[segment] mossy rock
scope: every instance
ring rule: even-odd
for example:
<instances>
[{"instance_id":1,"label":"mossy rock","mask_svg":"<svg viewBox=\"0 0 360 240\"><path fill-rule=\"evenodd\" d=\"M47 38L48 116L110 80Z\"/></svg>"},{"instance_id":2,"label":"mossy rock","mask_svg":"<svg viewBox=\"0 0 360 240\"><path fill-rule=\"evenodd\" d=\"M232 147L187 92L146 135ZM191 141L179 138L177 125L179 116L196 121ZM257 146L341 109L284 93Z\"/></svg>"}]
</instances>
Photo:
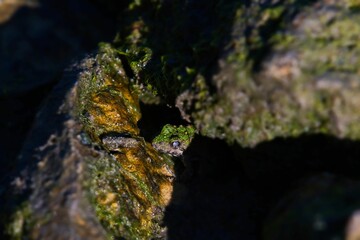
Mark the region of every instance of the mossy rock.
<instances>
[{"instance_id":1,"label":"mossy rock","mask_svg":"<svg viewBox=\"0 0 360 240\"><path fill-rule=\"evenodd\" d=\"M360 135L358 124L359 116L359 76L358 37L360 33L359 14L356 8L356 1L301 1L287 0L279 2L254 3L244 4L233 1L222 3L203 1L182 3L152 2L143 2L133 5L127 13L128 19L134 19L132 28L121 32L115 42L116 48L126 51L132 57L123 57L129 61L137 83L148 86L165 103L179 108L184 119L194 124L202 135L238 143L244 146L250 146L279 137L292 137L304 134L324 133L343 138L358 139ZM140 68L134 68L134 58L138 60ZM142 49L152 53L143 58Z\"/></svg>"}]
</instances>

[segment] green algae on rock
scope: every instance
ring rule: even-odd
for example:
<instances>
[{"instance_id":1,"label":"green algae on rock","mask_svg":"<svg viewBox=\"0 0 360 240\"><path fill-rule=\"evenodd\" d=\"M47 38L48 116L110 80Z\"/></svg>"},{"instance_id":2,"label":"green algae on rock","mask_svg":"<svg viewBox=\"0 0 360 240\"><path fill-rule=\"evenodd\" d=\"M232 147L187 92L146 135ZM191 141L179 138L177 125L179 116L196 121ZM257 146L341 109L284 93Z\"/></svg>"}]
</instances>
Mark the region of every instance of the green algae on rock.
<instances>
[{"instance_id":1,"label":"green algae on rock","mask_svg":"<svg viewBox=\"0 0 360 240\"><path fill-rule=\"evenodd\" d=\"M10 218L10 224L8 224L5 230L5 231L8 236L12 236L13 239L22 239L26 235L28 230L32 228L30 227L33 225L31 217L31 211L30 204L28 203L24 203L15 210L12 214Z\"/></svg>"},{"instance_id":2,"label":"green algae on rock","mask_svg":"<svg viewBox=\"0 0 360 240\"><path fill-rule=\"evenodd\" d=\"M95 142L100 142L100 136L105 133L112 132L124 133L135 136L139 134L139 130L136 124L141 116L139 103L136 95L131 92L129 80L123 69L121 61L117 56L116 51L110 47L110 45L103 44L98 53L95 59L88 59L86 63L95 68L88 71L84 71L78 84L78 90L79 94L77 108L80 120L84 126L85 130Z\"/></svg>"},{"instance_id":3,"label":"green algae on rock","mask_svg":"<svg viewBox=\"0 0 360 240\"><path fill-rule=\"evenodd\" d=\"M263 3L255 2L244 4L234 1L218 4L203 1L182 3L176 2L170 6L167 2L149 4L142 2L129 9L126 16L133 21L133 27L121 33L125 38L116 38L116 46L122 49L127 49L139 57L130 56L128 61L137 68L132 67L141 81L168 104L177 106L186 120L194 124L201 135L225 139L229 142L236 142L244 146L253 146L263 141L267 141L277 137L287 137L310 133L322 133L354 139L360 137L357 123L359 119L357 99L359 90L358 55L359 13L356 9L358 1L308 1L287 0ZM203 21L192 18L194 12L202 16L212 18L210 26L205 26ZM179 33L190 32L181 37L182 41L177 37ZM134 64L133 59L147 64ZM147 49L148 54L141 53L143 49Z\"/></svg>"},{"instance_id":4,"label":"green algae on rock","mask_svg":"<svg viewBox=\"0 0 360 240\"><path fill-rule=\"evenodd\" d=\"M164 208L170 199L172 191L172 184L170 179L174 178L170 170L164 166L163 161L149 144L139 144L139 146L130 150L124 151L126 153L113 153L112 157L106 156L97 159L93 159L88 162L89 174L88 188L98 217L111 236L120 236L129 239L150 239L163 235L164 230L161 226Z\"/></svg>"},{"instance_id":5,"label":"green algae on rock","mask_svg":"<svg viewBox=\"0 0 360 240\"><path fill-rule=\"evenodd\" d=\"M308 6L298 7L289 1L289 7L281 14L276 14L278 18L277 22L281 22L279 26L270 21L271 30L267 39L261 38L261 45L253 39L253 35L248 39L244 33L243 20L244 15L241 11L233 27L234 31L234 47L223 56L219 63L220 69L212 78L213 83L216 87L215 101L211 103L205 102L199 110L191 112L191 108L182 111L189 112L201 134L237 142L244 146L253 146L260 142L270 140L276 137L296 136L306 133L324 133L354 139L360 139L358 124L360 118L359 107L360 99L359 52L358 41L360 34L359 22L360 14L345 7L345 1L319 1ZM264 24L260 20L254 21L253 31L264 28ZM290 15L292 8L300 11L294 18ZM260 33L253 33L260 37L265 37ZM200 102L194 102L191 106Z\"/></svg>"},{"instance_id":6,"label":"green algae on rock","mask_svg":"<svg viewBox=\"0 0 360 240\"><path fill-rule=\"evenodd\" d=\"M113 236L122 237L129 239L149 239L160 236L164 230L160 225L164 209L170 200L172 192L172 182L174 177L172 160L165 156L160 156L139 134L137 123L141 116L137 94L123 68L118 52L108 44L103 44L94 60L88 60L91 66L88 71L84 71L78 82L76 111L83 126L84 131L90 136L93 145L97 145L103 148L106 154L101 157L87 161L89 170L89 181L87 185L99 219Z\"/></svg>"}]
</instances>

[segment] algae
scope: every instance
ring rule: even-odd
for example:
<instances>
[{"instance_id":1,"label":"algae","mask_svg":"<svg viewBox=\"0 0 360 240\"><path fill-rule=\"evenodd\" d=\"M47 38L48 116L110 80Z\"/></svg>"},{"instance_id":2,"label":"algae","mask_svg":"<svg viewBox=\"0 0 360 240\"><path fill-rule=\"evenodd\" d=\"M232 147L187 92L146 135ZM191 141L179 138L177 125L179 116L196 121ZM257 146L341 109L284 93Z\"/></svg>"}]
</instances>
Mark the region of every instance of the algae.
<instances>
[{"instance_id":1,"label":"algae","mask_svg":"<svg viewBox=\"0 0 360 240\"><path fill-rule=\"evenodd\" d=\"M12 236L12 239L17 240L23 239L28 235L28 231L33 223L33 219L31 219L32 214L30 206L30 204L26 202L24 202L13 212L11 217L10 218L10 224L7 225L5 231L9 236Z\"/></svg>"},{"instance_id":2,"label":"algae","mask_svg":"<svg viewBox=\"0 0 360 240\"><path fill-rule=\"evenodd\" d=\"M125 73L121 59L122 54L108 44L102 44L96 57L88 62L90 68L81 74L77 87L77 96L76 115L82 124L84 133L90 138L90 146L97 146L105 152L95 158L91 158L86 161L89 174L86 185L93 203L99 220L109 232L110 236L123 237L127 239L149 239L160 236L164 230L161 226L161 220L165 207L170 200L172 191L172 182L174 177L172 160L165 156L161 156L139 135L140 131L137 124L141 116L137 89L132 87L131 80Z\"/></svg>"}]
</instances>

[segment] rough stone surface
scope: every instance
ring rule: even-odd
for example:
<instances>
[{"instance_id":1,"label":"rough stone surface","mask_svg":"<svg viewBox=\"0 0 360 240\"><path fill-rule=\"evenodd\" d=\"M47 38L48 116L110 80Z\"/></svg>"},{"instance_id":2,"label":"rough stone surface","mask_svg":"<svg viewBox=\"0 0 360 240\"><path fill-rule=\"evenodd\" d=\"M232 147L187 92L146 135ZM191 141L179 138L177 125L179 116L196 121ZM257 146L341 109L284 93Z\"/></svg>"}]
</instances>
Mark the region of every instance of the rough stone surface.
<instances>
[{"instance_id":1,"label":"rough stone surface","mask_svg":"<svg viewBox=\"0 0 360 240\"><path fill-rule=\"evenodd\" d=\"M72 118L70 113L73 106L74 91L69 91L75 83L79 69L74 69L66 72L63 81L53 91L43 109L39 112L34 126L19 157L19 174L14 178L10 188L3 192L2 205L7 207L8 215L2 215L2 221L6 216L6 235L15 239L20 239L27 237L34 239L104 239L106 234L96 217L95 212L90 208L84 185L84 157L94 157L100 153L82 145L77 136L81 130L81 126Z\"/></svg>"},{"instance_id":2,"label":"rough stone surface","mask_svg":"<svg viewBox=\"0 0 360 240\"><path fill-rule=\"evenodd\" d=\"M307 6L303 3L288 3L270 5L255 12L259 13L258 20L255 15L252 24L246 27L251 29L247 37L244 32L243 18L245 13L240 12L233 26L233 46L219 61L219 70L212 78L212 83L216 88L215 100L207 105L202 105L199 110L192 113L195 123L205 135L223 138L231 141L235 141L244 146L253 146L260 142L270 140L276 137L296 136L307 133L325 133L342 138L359 139L359 132L357 126L359 119L359 73L357 67L359 59L358 54L359 49L357 40L360 33L358 12L346 7L345 1L318 1Z\"/></svg>"}]
</instances>

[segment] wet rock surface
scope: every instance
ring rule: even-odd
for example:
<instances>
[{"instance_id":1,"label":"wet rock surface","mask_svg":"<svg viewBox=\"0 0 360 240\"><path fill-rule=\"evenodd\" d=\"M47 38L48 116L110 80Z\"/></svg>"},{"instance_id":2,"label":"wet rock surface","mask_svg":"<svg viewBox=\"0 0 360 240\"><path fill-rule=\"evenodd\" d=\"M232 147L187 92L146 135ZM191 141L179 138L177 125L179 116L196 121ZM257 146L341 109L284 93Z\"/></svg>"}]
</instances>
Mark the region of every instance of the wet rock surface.
<instances>
[{"instance_id":1,"label":"wet rock surface","mask_svg":"<svg viewBox=\"0 0 360 240\"><path fill-rule=\"evenodd\" d=\"M83 26L85 17L104 11L116 12L119 20L117 36L112 44L101 44L96 52L63 73L59 72L73 55L52 47L55 61L45 66L43 58L23 59L29 66L24 73L13 69L19 56L29 56L35 48L20 48L14 60L0 66L7 66L4 83L6 94L1 96L6 115L1 121L14 127L3 130L8 137L0 147L0 155L5 163L4 172L16 168L12 175L5 177L0 188L0 206L7 206L0 214L3 237L41 239L295 239L293 233L300 239L356 239L358 232L357 213L360 200L358 196L360 156L359 129L359 73L358 69L359 1L341 0L298 1L294 0L247 2L229 1L224 3L201 1L131 1L116 5L111 2L80 2L81 6L99 6L99 11L89 10L90 15L73 16L69 19ZM193 125L197 134L188 141L186 150L171 156L156 151L150 144L166 125ZM68 29L60 19L76 8L77 4L48 2L45 6L55 11L54 24L63 33L83 31L76 24ZM31 119L38 104L60 77L62 79L50 94L39 113L16 162L12 161L30 124L17 128L20 122ZM24 76L43 76L33 84L16 86L12 78ZM38 33L57 44L73 38L51 38L44 26L37 21ZM71 45L75 55L88 50L79 37ZM24 37L10 34L12 40L3 40L8 47ZM89 30L100 29L108 24L105 17ZM28 44L40 44L38 36L29 33ZM4 33L17 26L15 17L14 24L4 25ZM4 51L0 61L10 57L10 51ZM39 53L47 52L46 43ZM37 95L30 104L25 101ZM40 7L38 18L44 17ZM29 112L21 111L31 105ZM94 43L99 39L90 37Z\"/></svg>"},{"instance_id":2,"label":"wet rock surface","mask_svg":"<svg viewBox=\"0 0 360 240\"><path fill-rule=\"evenodd\" d=\"M159 154L143 137L139 135L140 131L137 124L141 116L139 99L135 91L131 86L129 77L125 73L123 64L117 56L117 52L107 44L103 44L95 58L91 58L84 60L83 64L89 67L81 73L75 90L77 93L75 101L74 116L83 125L83 130L88 136L92 144L104 149L107 155L98 158L96 162L90 161L88 164L90 179L88 183L98 217L108 231L116 237L124 237L130 239L144 239L158 238L164 235L165 229L161 224L164 209L171 199L174 175L173 164L169 156Z\"/></svg>"},{"instance_id":3,"label":"wet rock surface","mask_svg":"<svg viewBox=\"0 0 360 240\"><path fill-rule=\"evenodd\" d=\"M81 126L71 117L70 110L73 106L74 92L69 91L75 83L79 70L64 72L64 77L60 84L55 88L47 100L47 103L38 114L34 125L20 154L17 174L12 181L2 193L2 206L7 206L2 214L3 225L3 238L20 238L28 237L34 239L104 239L106 234L95 216L95 212L88 207L89 203L83 184L84 158L99 155L99 153L82 145L77 136L81 131ZM66 233L61 229L67 229Z\"/></svg>"}]
</instances>

